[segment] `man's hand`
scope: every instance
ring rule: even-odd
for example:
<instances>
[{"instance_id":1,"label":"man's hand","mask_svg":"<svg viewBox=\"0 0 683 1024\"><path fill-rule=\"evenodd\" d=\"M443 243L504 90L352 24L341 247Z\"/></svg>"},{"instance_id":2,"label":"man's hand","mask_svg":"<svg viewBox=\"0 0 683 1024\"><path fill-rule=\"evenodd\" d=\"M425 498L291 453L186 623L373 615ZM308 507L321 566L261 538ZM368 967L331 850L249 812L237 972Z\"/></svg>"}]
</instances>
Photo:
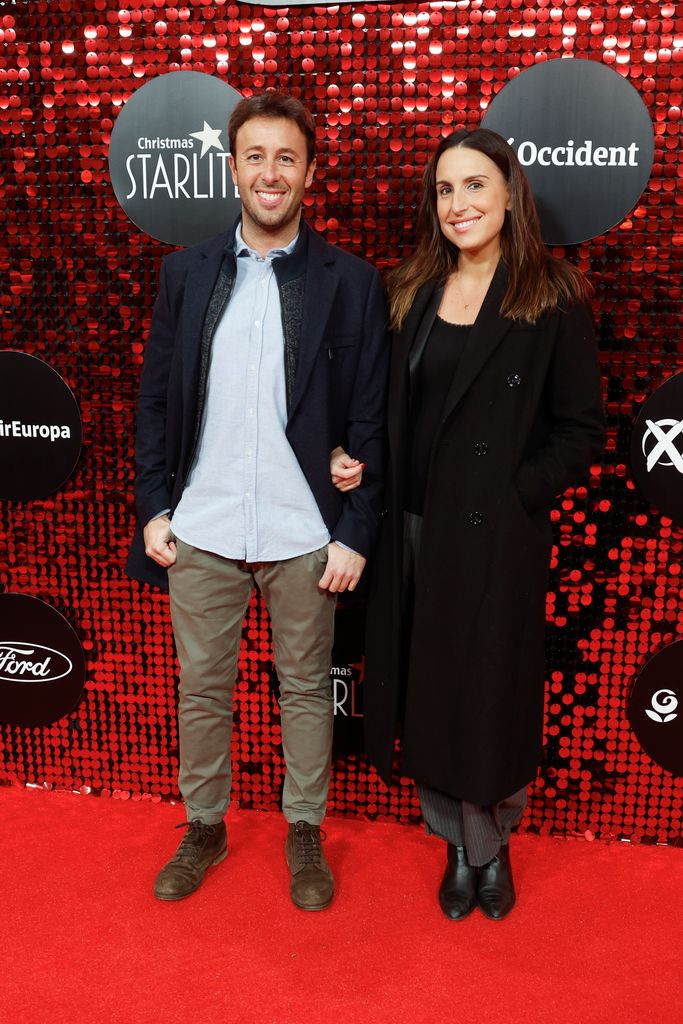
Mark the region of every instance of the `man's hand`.
<instances>
[{"instance_id":1,"label":"man's hand","mask_svg":"<svg viewBox=\"0 0 683 1024\"><path fill-rule=\"evenodd\" d=\"M169 516L164 515L156 518L147 523L143 531L146 555L163 567L168 567L174 564L177 556L175 543L172 534Z\"/></svg>"},{"instance_id":2,"label":"man's hand","mask_svg":"<svg viewBox=\"0 0 683 1024\"><path fill-rule=\"evenodd\" d=\"M366 563L366 558L355 552L344 549L335 542L331 542L328 547L328 559L324 574L318 584L319 588L328 590L333 593L354 590L360 578Z\"/></svg>"}]
</instances>

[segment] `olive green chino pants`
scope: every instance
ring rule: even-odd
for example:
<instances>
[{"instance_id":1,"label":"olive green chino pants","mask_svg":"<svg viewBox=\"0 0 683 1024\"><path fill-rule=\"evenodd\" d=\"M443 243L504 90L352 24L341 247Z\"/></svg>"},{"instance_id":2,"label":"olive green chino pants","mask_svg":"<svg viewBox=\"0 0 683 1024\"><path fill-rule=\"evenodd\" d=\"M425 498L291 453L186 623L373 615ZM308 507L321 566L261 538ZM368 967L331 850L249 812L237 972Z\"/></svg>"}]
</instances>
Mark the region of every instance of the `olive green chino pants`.
<instances>
[{"instance_id":1,"label":"olive green chino pants","mask_svg":"<svg viewBox=\"0 0 683 1024\"><path fill-rule=\"evenodd\" d=\"M230 800L233 699L243 619L254 585L260 590L270 615L273 635L274 661L279 680L282 739L286 770L283 794L283 811L288 823L303 820L318 825L324 817L330 776L333 717L333 701L330 674L336 595L317 587L327 562L327 547L283 561L250 564L203 551L177 540L177 561L169 570L171 614L181 672L179 691L180 788L188 819L214 824L223 819Z\"/></svg>"}]
</instances>

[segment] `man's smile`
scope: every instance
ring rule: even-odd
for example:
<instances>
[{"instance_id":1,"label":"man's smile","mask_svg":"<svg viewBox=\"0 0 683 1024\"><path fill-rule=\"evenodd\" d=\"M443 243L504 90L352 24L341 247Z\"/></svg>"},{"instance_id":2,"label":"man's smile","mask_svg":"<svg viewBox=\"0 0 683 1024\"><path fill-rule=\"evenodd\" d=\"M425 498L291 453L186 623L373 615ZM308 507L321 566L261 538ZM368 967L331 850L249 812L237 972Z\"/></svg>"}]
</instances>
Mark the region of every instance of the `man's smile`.
<instances>
[{"instance_id":1,"label":"man's smile","mask_svg":"<svg viewBox=\"0 0 683 1024\"><path fill-rule=\"evenodd\" d=\"M275 205L286 196L286 192L283 190L274 191L272 190L257 189L255 193L260 202L270 206Z\"/></svg>"}]
</instances>

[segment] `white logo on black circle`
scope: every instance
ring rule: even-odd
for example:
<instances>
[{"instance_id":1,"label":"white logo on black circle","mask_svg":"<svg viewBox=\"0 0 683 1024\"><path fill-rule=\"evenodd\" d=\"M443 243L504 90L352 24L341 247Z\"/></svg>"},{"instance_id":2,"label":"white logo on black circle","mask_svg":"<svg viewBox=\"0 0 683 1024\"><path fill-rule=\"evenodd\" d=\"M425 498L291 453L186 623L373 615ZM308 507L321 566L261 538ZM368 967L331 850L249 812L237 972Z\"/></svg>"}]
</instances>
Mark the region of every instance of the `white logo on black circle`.
<instances>
[{"instance_id":1,"label":"white logo on black circle","mask_svg":"<svg viewBox=\"0 0 683 1024\"><path fill-rule=\"evenodd\" d=\"M597 61L574 58L553 60L527 69L509 82L494 98L481 125L506 137L515 150L521 163L525 168L537 203L544 240L551 244L575 244L600 235L619 223L633 208L648 183L654 155L654 136L650 115L638 92L620 75Z\"/></svg>"},{"instance_id":2,"label":"white logo on black circle","mask_svg":"<svg viewBox=\"0 0 683 1024\"><path fill-rule=\"evenodd\" d=\"M109 157L110 175L117 199L133 222L155 238L174 244L186 245L201 241L228 227L239 213L239 202L231 177L228 160L227 122L232 111L241 98L240 94L216 77L197 72L174 72L152 80L132 95L119 115L112 133Z\"/></svg>"},{"instance_id":3,"label":"white logo on black circle","mask_svg":"<svg viewBox=\"0 0 683 1024\"><path fill-rule=\"evenodd\" d=\"M678 714L674 712L678 705L678 700L674 691L667 689L658 690L652 697L651 708L645 708L646 715L654 721L661 723L666 723L674 720Z\"/></svg>"},{"instance_id":4,"label":"white logo on black circle","mask_svg":"<svg viewBox=\"0 0 683 1024\"><path fill-rule=\"evenodd\" d=\"M648 501L661 513L683 524L683 420L680 415L683 408L683 371L666 380L642 406L631 437L631 464L634 480Z\"/></svg>"},{"instance_id":5,"label":"white logo on black circle","mask_svg":"<svg viewBox=\"0 0 683 1024\"><path fill-rule=\"evenodd\" d=\"M647 472L651 472L657 465L674 467L683 474L683 454L676 445L676 441L683 441L683 420L667 419L661 419L657 421L646 419L646 430L643 436L641 448L646 458Z\"/></svg>"},{"instance_id":6,"label":"white logo on black circle","mask_svg":"<svg viewBox=\"0 0 683 1024\"><path fill-rule=\"evenodd\" d=\"M73 665L70 659L59 651L39 644L31 644L0 642L0 681L12 682L28 680L39 680L45 682L53 682L63 678L71 672Z\"/></svg>"},{"instance_id":7,"label":"white logo on black circle","mask_svg":"<svg viewBox=\"0 0 683 1024\"><path fill-rule=\"evenodd\" d=\"M626 145L594 146L592 139L587 139L578 146L573 139L568 139L564 144L555 147L545 146L538 147L531 139L517 144L513 136L507 140L516 150L521 165L527 167L538 164L544 167L639 167L638 153L640 148L636 142Z\"/></svg>"},{"instance_id":8,"label":"white logo on black circle","mask_svg":"<svg viewBox=\"0 0 683 1024\"><path fill-rule=\"evenodd\" d=\"M192 137L202 142L200 158L203 158L210 149L214 147L222 152L225 148L220 140L221 129L212 129L205 120L203 130L190 133Z\"/></svg>"},{"instance_id":9,"label":"white logo on black circle","mask_svg":"<svg viewBox=\"0 0 683 1024\"><path fill-rule=\"evenodd\" d=\"M29 439L41 438L48 439L53 442L59 439L71 439L71 428L65 424L47 424L25 423L20 419L13 420L0 420L0 437Z\"/></svg>"},{"instance_id":10,"label":"white logo on black circle","mask_svg":"<svg viewBox=\"0 0 683 1024\"><path fill-rule=\"evenodd\" d=\"M228 166L228 154L220 139L222 129L212 129L205 120L202 131L189 133L191 137L179 139L141 137L137 140L138 152L130 154L126 160L126 170L130 183L130 189L125 198L129 200L138 197L145 201L152 201L159 196L164 195L171 199L228 199L234 191ZM194 147L193 138L201 141L201 151L188 154L177 150L188 150ZM208 153L209 158L203 175L201 162ZM212 160L210 152L214 147L219 151Z\"/></svg>"}]
</instances>

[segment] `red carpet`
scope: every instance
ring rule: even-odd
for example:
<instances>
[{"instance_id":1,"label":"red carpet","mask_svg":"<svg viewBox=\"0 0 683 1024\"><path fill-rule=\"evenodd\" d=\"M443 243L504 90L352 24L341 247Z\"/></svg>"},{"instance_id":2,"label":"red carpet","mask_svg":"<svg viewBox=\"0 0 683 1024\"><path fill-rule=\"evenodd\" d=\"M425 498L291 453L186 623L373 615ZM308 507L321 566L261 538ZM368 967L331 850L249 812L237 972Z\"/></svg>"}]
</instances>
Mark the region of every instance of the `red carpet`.
<instances>
[{"instance_id":1,"label":"red carpet","mask_svg":"<svg viewBox=\"0 0 683 1024\"><path fill-rule=\"evenodd\" d=\"M329 911L307 915L289 904L282 818L275 814L231 811L228 818L230 857L208 875L203 887L188 900L171 905L151 898L153 876L181 838L172 826L183 818L182 808L145 802L136 803L2 787L3 852L0 1020L20 1024L97 1024L101 1022L187 1024L384 1024L440 1024L584 1024L622 1022L677 1024L683 1019L683 850L528 837L512 838L519 905L505 922L489 922L477 911L464 923L447 922L434 899L442 868L443 846L414 828L338 819L327 820L327 855L338 881L335 902Z\"/></svg>"}]
</instances>

